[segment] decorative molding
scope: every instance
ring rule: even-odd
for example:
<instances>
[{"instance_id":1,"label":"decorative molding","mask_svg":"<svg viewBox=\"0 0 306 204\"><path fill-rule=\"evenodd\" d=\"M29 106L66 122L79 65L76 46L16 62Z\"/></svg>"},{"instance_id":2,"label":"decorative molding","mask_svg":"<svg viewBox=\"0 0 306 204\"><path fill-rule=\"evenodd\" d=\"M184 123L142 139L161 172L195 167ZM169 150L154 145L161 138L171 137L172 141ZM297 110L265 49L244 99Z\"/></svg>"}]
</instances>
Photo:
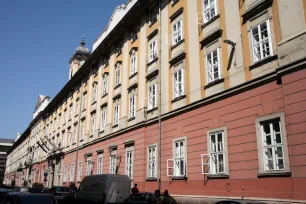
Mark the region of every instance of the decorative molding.
<instances>
[{"instance_id":1,"label":"decorative molding","mask_svg":"<svg viewBox=\"0 0 306 204\"><path fill-rule=\"evenodd\" d=\"M130 56L133 52L134 50L135 52L138 51L138 47L132 47L129 52Z\"/></svg>"},{"instance_id":2,"label":"decorative molding","mask_svg":"<svg viewBox=\"0 0 306 204\"><path fill-rule=\"evenodd\" d=\"M181 40L175 44L176 45L171 46L171 50L175 49L177 47L186 41L184 40L186 39L183 39Z\"/></svg>"},{"instance_id":3,"label":"decorative molding","mask_svg":"<svg viewBox=\"0 0 306 204\"><path fill-rule=\"evenodd\" d=\"M139 73L137 72L136 72L130 76L129 75L129 79L131 79Z\"/></svg>"},{"instance_id":4,"label":"decorative molding","mask_svg":"<svg viewBox=\"0 0 306 204\"><path fill-rule=\"evenodd\" d=\"M220 78L222 79L218 79L210 83L205 86L204 85L204 89L207 89L216 85L224 82L224 78Z\"/></svg>"},{"instance_id":5,"label":"decorative molding","mask_svg":"<svg viewBox=\"0 0 306 204\"><path fill-rule=\"evenodd\" d=\"M251 70L257 68L263 65L276 60L278 59L278 55L273 55L275 56L270 56L253 64L248 68Z\"/></svg>"},{"instance_id":6,"label":"decorative molding","mask_svg":"<svg viewBox=\"0 0 306 204\"><path fill-rule=\"evenodd\" d=\"M107 107L108 103L109 102L107 102L103 103L100 107L101 108Z\"/></svg>"},{"instance_id":7,"label":"decorative molding","mask_svg":"<svg viewBox=\"0 0 306 204\"><path fill-rule=\"evenodd\" d=\"M185 96L187 95L182 95L180 96L175 98L170 102L173 103L174 103L187 97Z\"/></svg>"},{"instance_id":8,"label":"decorative molding","mask_svg":"<svg viewBox=\"0 0 306 204\"><path fill-rule=\"evenodd\" d=\"M272 6L273 0L260 0L256 2L255 5L252 6L245 11L241 16L243 19L243 23L244 23L249 20L253 17L270 7Z\"/></svg>"},{"instance_id":9,"label":"decorative molding","mask_svg":"<svg viewBox=\"0 0 306 204\"><path fill-rule=\"evenodd\" d=\"M180 9L179 9L168 18L170 18L170 22L174 21L174 20L182 14L184 9L182 6Z\"/></svg>"},{"instance_id":10,"label":"decorative molding","mask_svg":"<svg viewBox=\"0 0 306 204\"><path fill-rule=\"evenodd\" d=\"M155 36L158 34L158 29L156 29L150 33L147 37L148 41L149 41Z\"/></svg>"},{"instance_id":11,"label":"decorative molding","mask_svg":"<svg viewBox=\"0 0 306 204\"><path fill-rule=\"evenodd\" d=\"M137 82L131 85L127 88L128 92L129 92L138 87L138 83Z\"/></svg>"},{"instance_id":12,"label":"decorative molding","mask_svg":"<svg viewBox=\"0 0 306 204\"><path fill-rule=\"evenodd\" d=\"M218 14L212 18L207 22L202 25L202 29L206 27L216 20L220 18L220 14Z\"/></svg>"},{"instance_id":13,"label":"decorative molding","mask_svg":"<svg viewBox=\"0 0 306 204\"><path fill-rule=\"evenodd\" d=\"M184 59L185 59L186 55L186 53L184 52L180 54L171 59L169 62L171 66L171 67Z\"/></svg>"},{"instance_id":14,"label":"decorative molding","mask_svg":"<svg viewBox=\"0 0 306 204\"><path fill-rule=\"evenodd\" d=\"M121 98L121 94L120 93L118 94L113 97L113 101L115 101L117 99Z\"/></svg>"},{"instance_id":15,"label":"decorative molding","mask_svg":"<svg viewBox=\"0 0 306 204\"><path fill-rule=\"evenodd\" d=\"M159 71L158 69L155 70L149 73L146 77L147 81L148 81L154 77L158 75Z\"/></svg>"},{"instance_id":16,"label":"decorative molding","mask_svg":"<svg viewBox=\"0 0 306 204\"><path fill-rule=\"evenodd\" d=\"M154 63L158 61L158 57L157 57L151 61L147 64L148 67Z\"/></svg>"},{"instance_id":17,"label":"decorative molding","mask_svg":"<svg viewBox=\"0 0 306 204\"><path fill-rule=\"evenodd\" d=\"M218 28L209 35L202 39L201 43L200 41L201 45L201 49L211 42L222 36L223 30L219 28Z\"/></svg>"}]
</instances>

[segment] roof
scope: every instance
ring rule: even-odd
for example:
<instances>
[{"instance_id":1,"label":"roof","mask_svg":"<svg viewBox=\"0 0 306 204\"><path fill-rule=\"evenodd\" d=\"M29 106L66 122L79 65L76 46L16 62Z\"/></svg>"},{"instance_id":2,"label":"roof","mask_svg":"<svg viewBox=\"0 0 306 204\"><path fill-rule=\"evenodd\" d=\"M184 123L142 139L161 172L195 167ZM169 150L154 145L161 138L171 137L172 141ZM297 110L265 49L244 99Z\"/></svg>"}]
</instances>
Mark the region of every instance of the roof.
<instances>
[{"instance_id":1,"label":"roof","mask_svg":"<svg viewBox=\"0 0 306 204\"><path fill-rule=\"evenodd\" d=\"M0 143L7 143L12 144L16 141L13 139L1 139L0 137Z\"/></svg>"}]
</instances>

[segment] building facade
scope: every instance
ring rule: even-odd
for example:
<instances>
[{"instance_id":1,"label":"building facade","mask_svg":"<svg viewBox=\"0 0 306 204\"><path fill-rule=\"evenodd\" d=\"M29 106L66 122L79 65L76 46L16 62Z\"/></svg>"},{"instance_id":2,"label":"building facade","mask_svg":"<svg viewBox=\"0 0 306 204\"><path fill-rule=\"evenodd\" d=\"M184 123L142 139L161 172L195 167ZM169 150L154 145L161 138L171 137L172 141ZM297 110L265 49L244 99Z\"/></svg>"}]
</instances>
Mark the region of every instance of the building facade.
<instances>
[{"instance_id":1,"label":"building facade","mask_svg":"<svg viewBox=\"0 0 306 204\"><path fill-rule=\"evenodd\" d=\"M244 198L275 202L305 202L306 180L306 116L306 2L301 0L241 0L129 0L126 5L117 6L107 26L96 40L90 53L83 39L70 60L69 81L47 106L32 122L11 150L7 160L6 180L9 184L14 178L21 185L20 178L28 181L28 185L42 182L45 186L79 184L86 175L111 173L126 174L139 186L140 190L153 192L157 188L166 189L182 203L198 202L224 198Z\"/></svg>"},{"instance_id":2,"label":"building facade","mask_svg":"<svg viewBox=\"0 0 306 204\"><path fill-rule=\"evenodd\" d=\"M8 139L0 139L0 185L3 184L4 180L4 175L6 166L7 154L7 153L13 144L14 142L14 140Z\"/></svg>"}]
</instances>

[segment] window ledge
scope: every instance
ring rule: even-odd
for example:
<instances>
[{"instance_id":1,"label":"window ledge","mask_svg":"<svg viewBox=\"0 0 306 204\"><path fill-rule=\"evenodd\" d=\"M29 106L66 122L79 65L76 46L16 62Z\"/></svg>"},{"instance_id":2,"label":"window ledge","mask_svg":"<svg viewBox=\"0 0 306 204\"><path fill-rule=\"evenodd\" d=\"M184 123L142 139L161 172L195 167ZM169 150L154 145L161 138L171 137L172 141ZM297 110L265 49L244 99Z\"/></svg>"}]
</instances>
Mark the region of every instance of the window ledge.
<instances>
[{"instance_id":1,"label":"window ledge","mask_svg":"<svg viewBox=\"0 0 306 204\"><path fill-rule=\"evenodd\" d=\"M86 108L85 108L81 111L84 112L86 111Z\"/></svg>"},{"instance_id":2,"label":"window ledge","mask_svg":"<svg viewBox=\"0 0 306 204\"><path fill-rule=\"evenodd\" d=\"M291 177L291 172L266 172L264 173L260 173L258 174L258 178L274 177Z\"/></svg>"},{"instance_id":3,"label":"window ledge","mask_svg":"<svg viewBox=\"0 0 306 204\"><path fill-rule=\"evenodd\" d=\"M139 73L137 72L136 72L130 76L129 79L131 79Z\"/></svg>"},{"instance_id":4,"label":"window ledge","mask_svg":"<svg viewBox=\"0 0 306 204\"><path fill-rule=\"evenodd\" d=\"M75 114L75 117L78 117L78 114Z\"/></svg>"},{"instance_id":5,"label":"window ledge","mask_svg":"<svg viewBox=\"0 0 306 204\"><path fill-rule=\"evenodd\" d=\"M102 130L101 129L100 134L103 134L104 132L104 130Z\"/></svg>"},{"instance_id":6,"label":"window ledge","mask_svg":"<svg viewBox=\"0 0 306 204\"><path fill-rule=\"evenodd\" d=\"M250 19L254 16L263 11L267 8L271 6L273 1L274 0L261 0L259 1L254 5L249 8L243 13L241 17L242 17L244 22L245 22Z\"/></svg>"},{"instance_id":7,"label":"window ledge","mask_svg":"<svg viewBox=\"0 0 306 204\"><path fill-rule=\"evenodd\" d=\"M155 111L158 110L158 107L153 107L155 108L151 108L150 110L147 110L147 113L150 113Z\"/></svg>"},{"instance_id":8,"label":"window ledge","mask_svg":"<svg viewBox=\"0 0 306 204\"><path fill-rule=\"evenodd\" d=\"M93 102L92 105L96 104L97 102L97 100Z\"/></svg>"},{"instance_id":9,"label":"window ledge","mask_svg":"<svg viewBox=\"0 0 306 204\"><path fill-rule=\"evenodd\" d=\"M263 65L273 61L277 59L278 59L278 55L273 55L275 56L271 56L267 57L264 59L254 63L254 64L249 67L250 70L257 68Z\"/></svg>"},{"instance_id":10,"label":"window ledge","mask_svg":"<svg viewBox=\"0 0 306 204\"><path fill-rule=\"evenodd\" d=\"M158 180L158 179L154 177L150 177L145 180L148 182L153 182Z\"/></svg>"},{"instance_id":11,"label":"window ledge","mask_svg":"<svg viewBox=\"0 0 306 204\"><path fill-rule=\"evenodd\" d=\"M128 119L128 122L135 120L135 117L132 117Z\"/></svg>"},{"instance_id":12,"label":"window ledge","mask_svg":"<svg viewBox=\"0 0 306 204\"><path fill-rule=\"evenodd\" d=\"M120 87L122 85L120 84L117 85L113 88L116 89Z\"/></svg>"},{"instance_id":13,"label":"window ledge","mask_svg":"<svg viewBox=\"0 0 306 204\"><path fill-rule=\"evenodd\" d=\"M85 140L82 139L78 142L83 142Z\"/></svg>"},{"instance_id":14,"label":"window ledge","mask_svg":"<svg viewBox=\"0 0 306 204\"><path fill-rule=\"evenodd\" d=\"M170 102L173 103L174 103L187 97L185 96L187 95L182 95L180 96L179 96L175 98Z\"/></svg>"},{"instance_id":15,"label":"window ledge","mask_svg":"<svg viewBox=\"0 0 306 204\"><path fill-rule=\"evenodd\" d=\"M76 143L73 143L72 146L76 145Z\"/></svg>"},{"instance_id":16,"label":"window ledge","mask_svg":"<svg viewBox=\"0 0 306 204\"><path fill-rule=\"evenodd\" d=\"M104 98L109 94L107 93L103 95L102 98Z\"/></svg>"},{"instance_id":17,"label":"window ledge","mask_svg":"<svg viewBox=\"0 0 306 204\"><path fill-rule=\"evenodd\" d=\"M93 134L89 136L91 137L89 138L93 138Z\"/></svg>"},{"instance_id":18,"label":"window ledge","mask_svg":"<svg viewBox=\"0 0 306 204\"><path fill-rule=\"evenodd\" d=\"M151 20L151 24L148 26L151 27L157 22L157 18L155 18L152 22Z\"/></svg>"},{"instance_id":19,"label":"window ledge","mask_svg":"<svg viewBox=\"0 0 306 204\"><path fill-rule=\"evenodd\" d=\"M229 179L229 175L223 174L218 174L214 175L208 175L208 179Z\"/></svg>"},{"instance_id":20,"label":"window ledge","mask_svg":"<svg viewBox=\"0 0 306 204\"><path fill-rule=\"evenodd\" d=\"M203 29L209 25L220 17L220 14L218 14L212 18L207 22L202 25L202 29Z\"/></svg>"},{"instance_id":21,"label":"window ledge","mask_svg":"<svg viewBox=\"0 0 306 204\"><path fill-rule=\"evenodd\" d=\"M207 89L216 85L224 82L224 78L220 79L218 79L210 83L205 86L204 85L204 89Z\"/></svg>"},{"instance_id":22,"label":"window ledge","mask_svg":"<svg viewBox=\"0 0 306 204\"><path fill-rule=\"evenodd\" d=\"M117 53L116 57L119 57L122 53L122 51L121 51Z\"/></svg>"},{"instance_id":23,"label":"window ledge","mask_svg":"<svg viewBox=\"0 0 306 204\"><path fill-rule=\"evenodd\" d=\"M112 127L114 128L118 127L118 124L117 124Z\"/></svg>"},{"instance_id":24,"label":"window ledge","mask_svg":"<svg viewBox=\"0 0 306 204\"><path fill-rule=\"evenodd\" d=\"M63 182L63 184L66 184L66 182Z\"/></svg>"},{"instance_id":25,"label":"window ledge","mask_svg":"<svg viewBox=\"0 0 306 204\"><path fill-rule=\"evenodd\" d=\"M69 148L69 144L68 146L65 147L68 148Z\"/></svg>"},{"instance_id":26,"label":"window ledge","mask_svg":"<svg viewBox=\"0 0 306 204\"><path fill-rule=\"evenodd\" d=\"M185 42L185 39L183 39L181 40L174 45L171 46L171 50L175 49L177 47L181 44Z\"/></svg>"},{"instance_id":27,"label":"window ledge","mask_svg":"<svg viewBox=\"0 0 306 204\"><path fill-rule=\"evenodd\" d=\"M172 180L188 180L188 177L184 176L174 176L173 175Z\"/></svg>"},{"instance_id":28,"label":"window ledge","mask_svg":"<svg viewBox=\"0 0 306 204\"><path fill-rule=\"evenodd\" d=\"M173 3L171 5L171 7L173 7L180 1L178 0L174 1L172 1Z\"/></svg>"},{"instance_id":29,"label":"window ledge","mask_svg":"<svg viewBox=\"0 0 306 204\"><path fill-rule=\"evenodd\" d=\"M149 62L148 62L147 66L149 66L153 64L154 62L158 61L158 57L156 57L156 58Z\"/></svg>"}]
</instances>

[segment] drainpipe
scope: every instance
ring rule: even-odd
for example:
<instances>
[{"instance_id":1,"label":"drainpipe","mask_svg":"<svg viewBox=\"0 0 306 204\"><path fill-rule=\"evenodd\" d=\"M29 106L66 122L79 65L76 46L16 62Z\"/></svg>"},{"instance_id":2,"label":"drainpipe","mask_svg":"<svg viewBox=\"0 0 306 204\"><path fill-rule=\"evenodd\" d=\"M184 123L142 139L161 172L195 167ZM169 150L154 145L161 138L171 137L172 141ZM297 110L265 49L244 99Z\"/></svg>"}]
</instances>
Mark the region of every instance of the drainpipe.
<instances>
[{"instance_id":1,"label":"drainpipe","mask_svg":"<svg viewBox=\"0 0 306 204\"><path fill-rule=\"evenodd\" d=\"M158 162L159 160L158 168L159 166L158 173L158 190L161 190L161 78L162 80L161 75L161 0L158 0L159 18L159 45L158 47L159 51L158 55L159 55L159 92L159 106L158 111L159 109L158 120L159 125L158 138Z\"/></svg>"}]
</instances>

